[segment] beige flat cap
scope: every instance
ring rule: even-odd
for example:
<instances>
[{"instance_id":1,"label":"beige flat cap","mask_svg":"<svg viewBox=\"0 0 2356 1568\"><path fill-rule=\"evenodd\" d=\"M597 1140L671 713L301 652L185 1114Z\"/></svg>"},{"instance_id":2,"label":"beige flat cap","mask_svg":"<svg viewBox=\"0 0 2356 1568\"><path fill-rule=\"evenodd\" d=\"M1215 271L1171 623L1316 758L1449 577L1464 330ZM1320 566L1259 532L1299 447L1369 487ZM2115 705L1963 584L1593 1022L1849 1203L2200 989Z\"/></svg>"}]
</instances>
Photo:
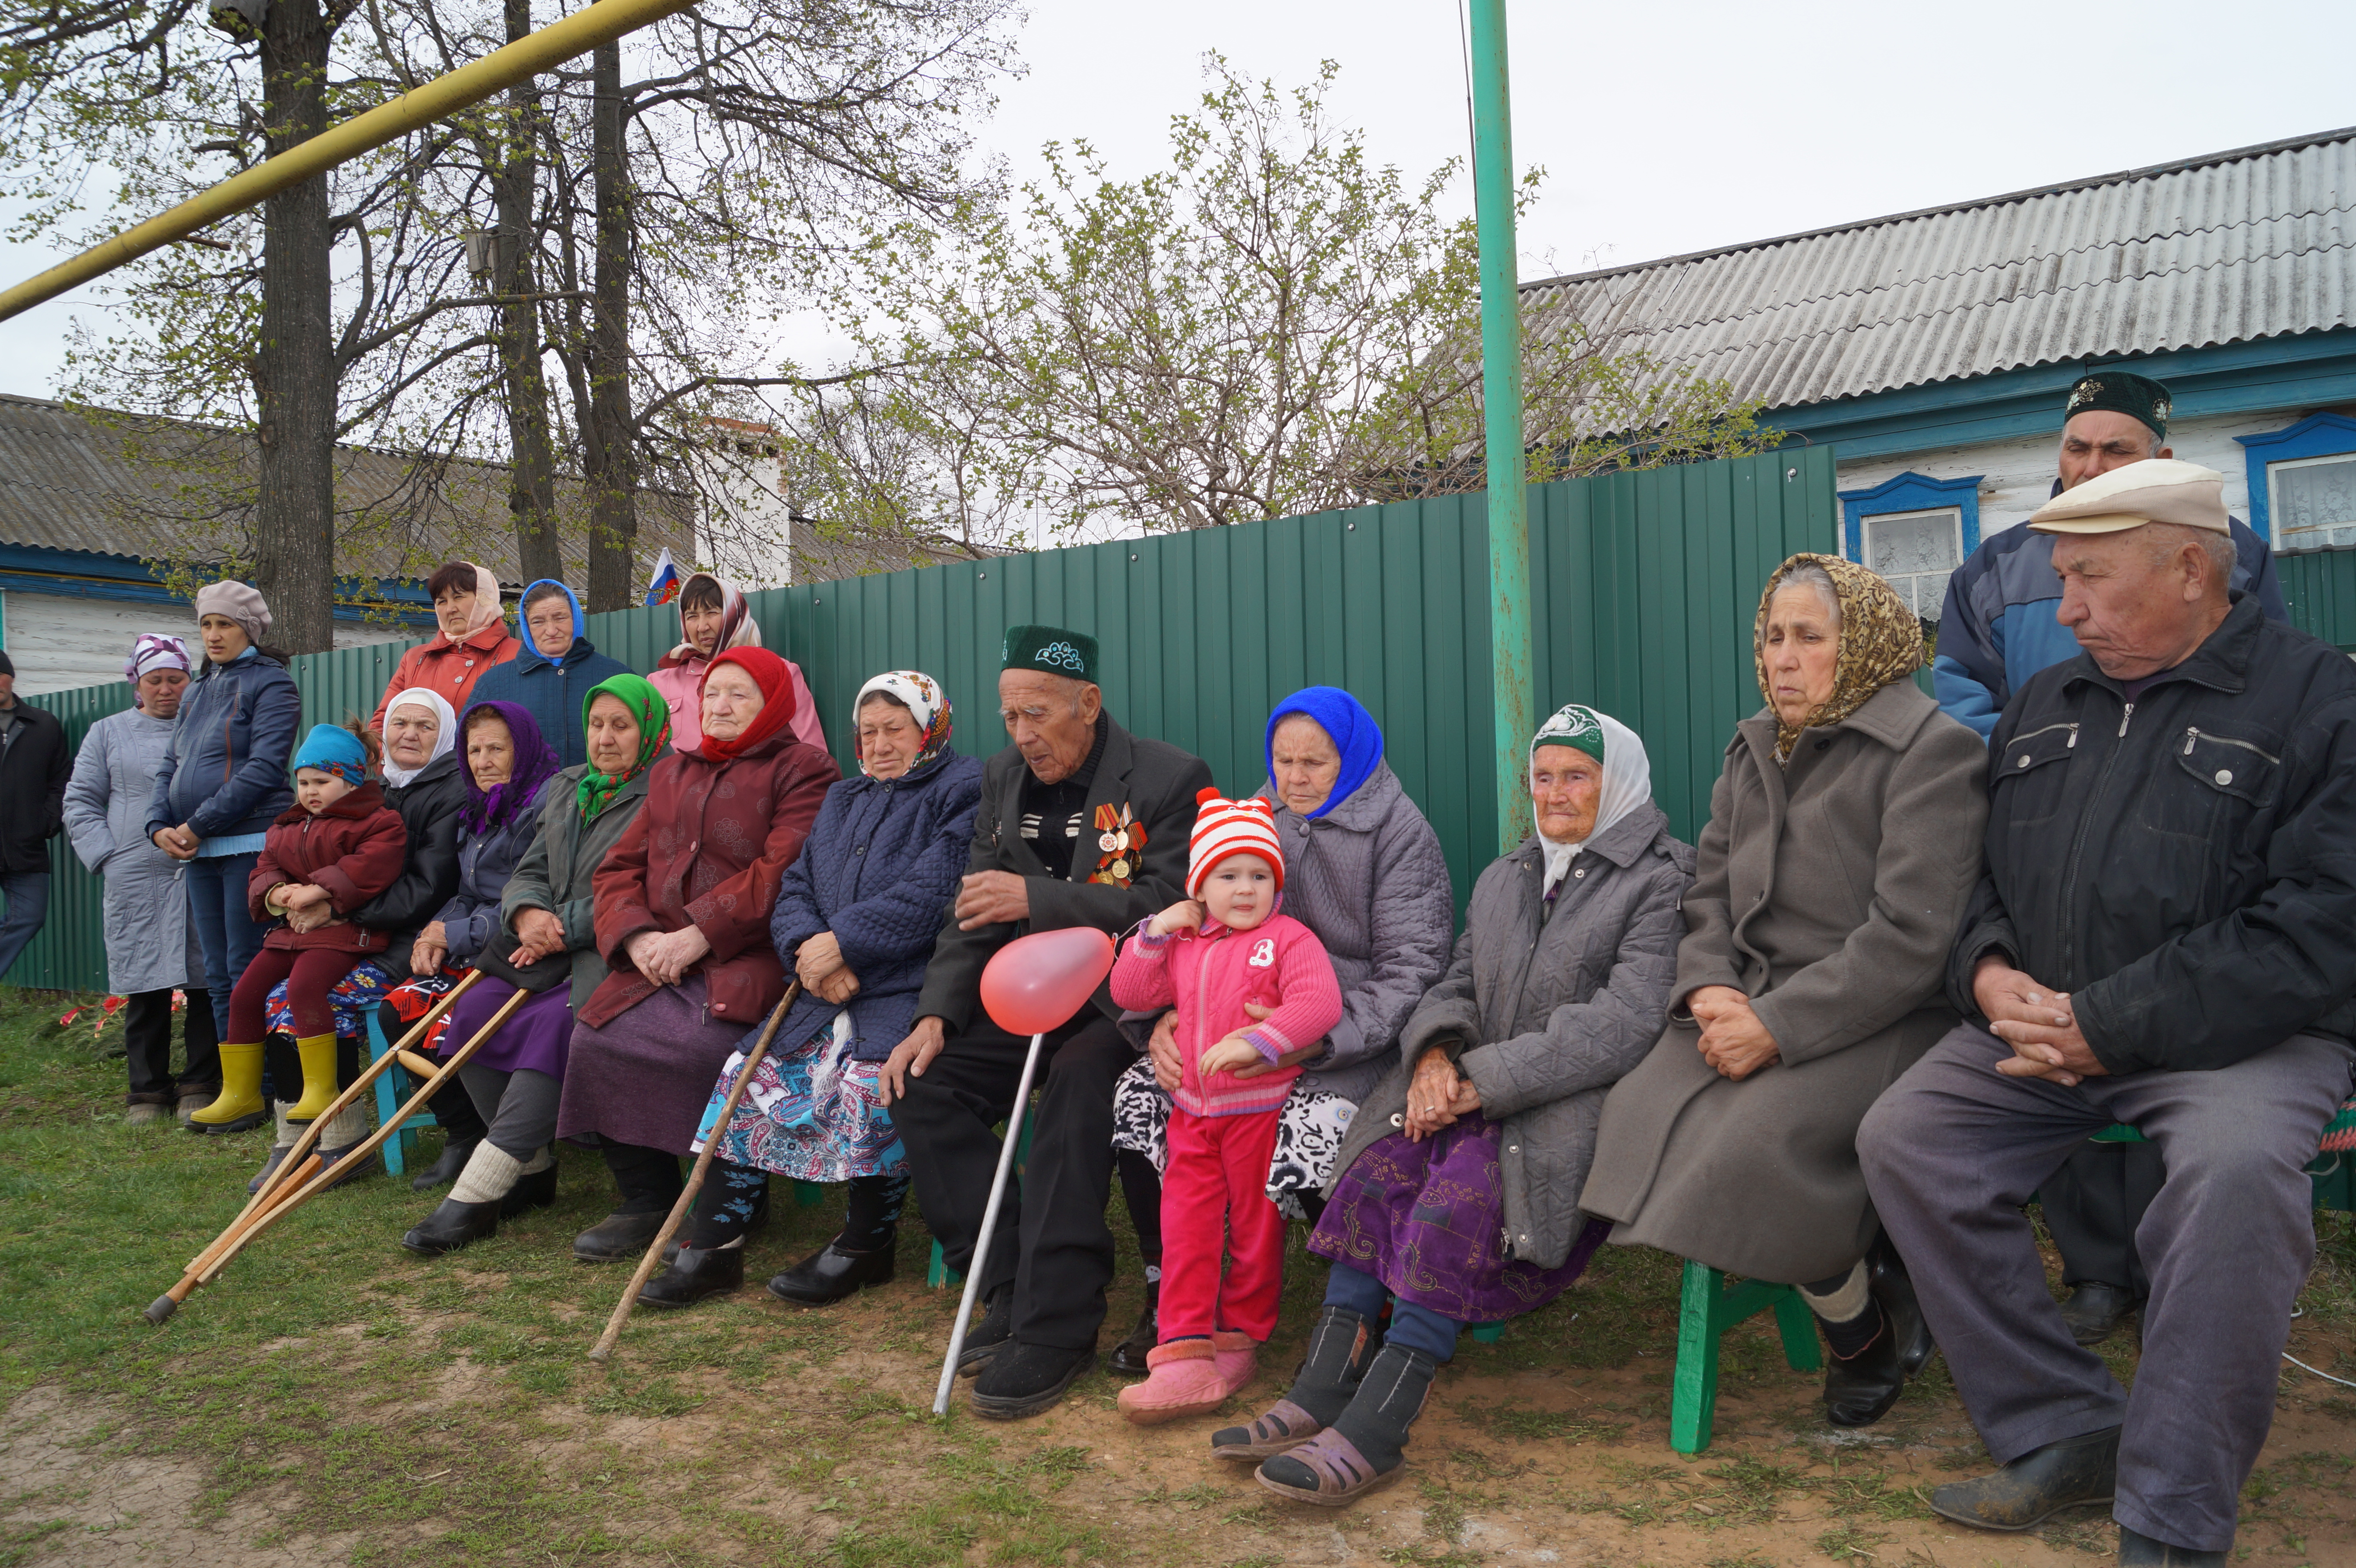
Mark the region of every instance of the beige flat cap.
<instances>
[{"instance_id":1,"label":"beige flat cap","mask_svg":"<svg viewBox=\"0 0 2356 1568\"><path fill-rule=\"evenodd\" d=\"M2152 522L2176 523L2222 533L2229 532L2228 516L2222 499L2222 474L2195 464L2175 459L2147 459L2115 468L2051 499L2028 519L2029 528L2054 533L2103 533L2124 530Z\"/></svg>"}]
</instances>

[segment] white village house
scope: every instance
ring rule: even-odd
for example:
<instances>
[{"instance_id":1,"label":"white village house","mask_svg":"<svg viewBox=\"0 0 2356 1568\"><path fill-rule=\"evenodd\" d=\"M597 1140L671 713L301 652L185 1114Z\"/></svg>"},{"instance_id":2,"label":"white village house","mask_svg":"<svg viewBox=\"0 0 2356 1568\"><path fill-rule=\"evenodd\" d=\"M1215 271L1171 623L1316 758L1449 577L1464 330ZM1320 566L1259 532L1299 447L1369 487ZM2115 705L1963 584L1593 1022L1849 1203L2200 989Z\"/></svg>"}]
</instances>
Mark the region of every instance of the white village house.
<instances>
[{"instance_id":1,"label":"white village house","mask_svg":"<svg viewBox=\"0 0 2356 1568\"><path fill-rule=\"evenodd\" d=\"M2091 368L2128 368L2171 388L2175 455L2223 472L2228 507L2283 552L2356 545L2356 127L2036 189L1522 285L1525 328L1543 343L1550 315L1569 313L1599 336L1622 334L1671 364L1730 381L1736 395L1765 400L1764 423L1837 452L1846 553L1886 576L1924 617L1936 619L1947 573L1990 531L2019 525L2049 495L2066 389Z\"/></svg>"}]
</instances>

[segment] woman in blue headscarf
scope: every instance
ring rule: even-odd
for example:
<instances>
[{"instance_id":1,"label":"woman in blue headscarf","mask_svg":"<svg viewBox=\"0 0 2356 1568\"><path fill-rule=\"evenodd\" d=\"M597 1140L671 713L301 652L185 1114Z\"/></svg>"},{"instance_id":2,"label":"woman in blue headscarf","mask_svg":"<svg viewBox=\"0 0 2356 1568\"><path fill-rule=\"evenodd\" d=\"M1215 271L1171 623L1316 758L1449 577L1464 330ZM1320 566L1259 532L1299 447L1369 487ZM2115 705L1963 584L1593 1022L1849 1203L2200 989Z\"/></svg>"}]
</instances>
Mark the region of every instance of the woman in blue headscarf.
<instances>
[{"instance_id":1,"label":"woman in blue headscarf","mask_svg":"<svg viewBox=\"0 0 2356 1568\"><path fill-rule=\"evenodd\" d=\"M1372 714L1347 691L1312 686L1280 701L1269 716L1264 742L1269 781L1258 794L1271 801L1287 862L1282 911L1312 928L1331 955L1344 995L1344 1017L1329 1035L1295 1059L1305 1067L1284 1104L1269 1184L1269 1196L1286 1213L1313 1219L1355 1107L1379 1083L1396 1052L1398 1034L1417 1003L1444 972L1451 955L1454 912L1451 878L1436 834L1384 760L1382 733ZM1117 1087L1115 1144L1122 1187L1148 1268L1148 1298L1138 1328L1112 1352L1113 1370L1141 1376L1156 1339L1163 1134L1179 1064L1169 1015L1153 1023L1151 1052Z\"/></svg>"}]
</instances>

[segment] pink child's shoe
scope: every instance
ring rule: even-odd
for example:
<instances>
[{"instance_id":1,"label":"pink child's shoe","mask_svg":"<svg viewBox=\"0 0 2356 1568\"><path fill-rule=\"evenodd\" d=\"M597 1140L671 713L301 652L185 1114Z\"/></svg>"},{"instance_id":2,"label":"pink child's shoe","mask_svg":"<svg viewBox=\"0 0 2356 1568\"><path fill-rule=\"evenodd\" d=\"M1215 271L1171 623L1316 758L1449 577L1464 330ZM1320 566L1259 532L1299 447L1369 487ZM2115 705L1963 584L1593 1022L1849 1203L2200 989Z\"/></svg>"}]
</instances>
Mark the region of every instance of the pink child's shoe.
<instances>
[{"instance_id":1,"label":"pink child's shoe","mask_svg":"<svg viewBox=\"0 0 2356 1568\"><path fill-rule=\"evenodd\" d=\"M1153 1424L1181 1417L1212 1413L1225 1402L1231 1389L1219 1373L1213 1340L1189 1338L1159 1345L1148 1353L1149 1376L1145 1381L1122 1388L1116 1402L1122 1414L1135 1424Z\"/></svg>"},{"instance_id":2,"label":"pink child's shoe","mask_svg":"<svg viewBox=\"0 0 2356 1568\"><path fill-rule=\"evenodd\" d=\"M1242 1332L1222 1330L1214 1334L1215 1362L1221 1381L1229 1393L1239 1392L1255 1378L1259 1343Z\"/></svg>"}]
</instances>

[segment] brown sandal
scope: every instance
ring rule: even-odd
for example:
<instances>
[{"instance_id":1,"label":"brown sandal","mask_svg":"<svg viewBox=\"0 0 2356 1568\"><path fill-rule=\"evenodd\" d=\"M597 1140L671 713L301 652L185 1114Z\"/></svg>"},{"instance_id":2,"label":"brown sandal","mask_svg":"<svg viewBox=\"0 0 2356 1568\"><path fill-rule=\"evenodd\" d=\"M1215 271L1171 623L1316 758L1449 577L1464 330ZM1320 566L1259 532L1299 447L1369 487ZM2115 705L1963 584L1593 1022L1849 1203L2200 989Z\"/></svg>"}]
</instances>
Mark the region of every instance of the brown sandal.
<instances>
[{"instance_id":1,"label":"brown sandal","mask_svg":"<svg viewBox=\"0 0 2356 1568\"><path fill-rule=\"evenodd\" d=\"M1329 1428L1308 1444L1266 1460L1256 1472L1256 1480L1268 1490L1293 1500L1323 1507L1340 1508L1394 1479L1407 1468L1403 1462L1380 1474L1348 1438Z\"/></svg>"},{"instance_id":2,"label":"brown sandal","mask_svg":"<svg viewBox=\"0 0 2356 1568\"><path fill-rule=\"evenodd\" d=\"M1255 1462L1288 1452L1313 1440L1323 1429L1312 1414L1289 1399L1282 1399L1248 1426L1226 1427L1211 1435L1213 1455L1223 1458Z\"/></svg>"}]
</instances>

